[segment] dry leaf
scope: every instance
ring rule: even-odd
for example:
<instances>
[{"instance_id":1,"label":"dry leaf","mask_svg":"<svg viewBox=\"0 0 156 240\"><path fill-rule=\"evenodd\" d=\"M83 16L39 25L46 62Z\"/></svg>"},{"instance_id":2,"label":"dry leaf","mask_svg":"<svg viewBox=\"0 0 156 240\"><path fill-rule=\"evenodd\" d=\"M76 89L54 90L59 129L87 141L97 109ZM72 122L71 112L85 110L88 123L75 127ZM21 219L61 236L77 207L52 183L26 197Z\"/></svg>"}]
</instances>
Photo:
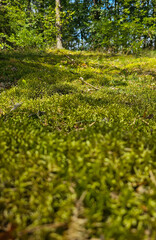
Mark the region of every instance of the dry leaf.
<instances>
[{"instance_id":1,"label":"dry leaf","mask_svg":"<svg viewBox=\"0 0 156 240\"><path fill-rule=\"evenodd\" d=\"M9 223L5 229L0 232L0 240L14 240L13 234L15 229L16 229L16 226L13 224Z\"/></svg>"}]
</instances>

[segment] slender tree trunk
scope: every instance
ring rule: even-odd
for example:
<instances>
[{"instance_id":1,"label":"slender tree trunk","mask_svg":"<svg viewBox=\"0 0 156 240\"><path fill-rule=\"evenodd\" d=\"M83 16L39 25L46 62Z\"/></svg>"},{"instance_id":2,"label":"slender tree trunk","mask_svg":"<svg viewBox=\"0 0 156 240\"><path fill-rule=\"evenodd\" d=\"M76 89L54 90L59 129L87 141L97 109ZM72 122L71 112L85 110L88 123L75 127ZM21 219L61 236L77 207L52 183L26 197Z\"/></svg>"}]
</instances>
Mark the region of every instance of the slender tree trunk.
<instances>
[{"instance_id":1,"label":"slender tree trunk","mask_svg":"<svg viewBox=\"0 0 156 240\"><path fill-rule=\"evenodd\" d=\"M61 34L62 36L61 32L62 34L61 27L61 21L60 12L61 4L60 0L55 0L56 2L56 37L57 49L62 49L63 47L62 42L62 38Z\"/></svg>"}]
</instances>

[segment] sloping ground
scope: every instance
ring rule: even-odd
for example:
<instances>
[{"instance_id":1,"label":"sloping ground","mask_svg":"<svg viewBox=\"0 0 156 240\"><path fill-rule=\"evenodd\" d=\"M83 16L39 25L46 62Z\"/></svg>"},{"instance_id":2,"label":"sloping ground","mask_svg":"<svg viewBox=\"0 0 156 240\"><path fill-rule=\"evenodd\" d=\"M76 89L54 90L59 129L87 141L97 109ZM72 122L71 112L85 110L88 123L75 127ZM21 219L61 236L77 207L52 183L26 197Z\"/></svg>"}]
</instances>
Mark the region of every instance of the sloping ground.
<instances>
[{"instance_id":1,"label":"sloping ground","mask_svg":"<svg viewBox=\"0 0 156 240\"><path fill-rule=\"evenodd\" d=\"M0 186L0 240L8 239L49 240L111 240L115 239L124 240L155 240L156 236L156 114L156 54L138 57L130 56L111 56L100 53L88 52L71 52L65 51L37 52L0 52L0 59Z\"/></svg>"}]
</instances>

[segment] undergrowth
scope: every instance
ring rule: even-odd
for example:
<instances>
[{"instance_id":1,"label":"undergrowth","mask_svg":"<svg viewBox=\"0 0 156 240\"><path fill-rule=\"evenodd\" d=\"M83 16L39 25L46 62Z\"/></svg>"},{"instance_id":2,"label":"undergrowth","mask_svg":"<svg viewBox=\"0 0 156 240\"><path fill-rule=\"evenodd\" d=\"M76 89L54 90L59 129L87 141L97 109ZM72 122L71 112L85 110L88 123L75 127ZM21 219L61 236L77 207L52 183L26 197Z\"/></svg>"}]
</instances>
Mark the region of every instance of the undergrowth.
<instances>
[{"instance_id":1,"label":"undergrowth","mask_svg":"<svg viewBox=\"0 0 156 240\"><path fill-rule=\"evenodd\" d=\"M72 52L64 50L60 51L53 50L48 52L39 52L35 51L25 52L14 51L0 53L0 169L0 240L8 239L25 240L85 240L89 239L124 240L154 240L156 236L156 123L156 115L155 111L156 105L156 53L143 55L139 57L119 55L112 56L96 52Z\"/></svg>"}]
</instances>

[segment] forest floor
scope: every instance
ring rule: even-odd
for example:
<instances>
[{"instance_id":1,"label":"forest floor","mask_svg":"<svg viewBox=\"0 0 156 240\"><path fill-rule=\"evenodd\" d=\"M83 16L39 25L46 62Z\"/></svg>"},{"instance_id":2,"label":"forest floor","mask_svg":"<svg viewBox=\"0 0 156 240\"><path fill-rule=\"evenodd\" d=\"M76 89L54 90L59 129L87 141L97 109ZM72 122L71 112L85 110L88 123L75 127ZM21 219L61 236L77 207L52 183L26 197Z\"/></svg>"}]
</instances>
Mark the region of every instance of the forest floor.
<instances>
[{"instance_id":1,"label":"forest floor","mask_svg":"<svg viewBox=\"0 0 156 240\"><path fill-rule=\"evenodd\" d=\"M60 51L55 50L47 52L40 52L34 51L28 52L16 51L0 53L0 205L0 240L8 239L25 240L121 240L156 240L156 235L156 110L156 52L147 53L138 57L134 56L117 55L113 56L96 52L72 52L64 50Z\"/></svg>"}]
</instances>

